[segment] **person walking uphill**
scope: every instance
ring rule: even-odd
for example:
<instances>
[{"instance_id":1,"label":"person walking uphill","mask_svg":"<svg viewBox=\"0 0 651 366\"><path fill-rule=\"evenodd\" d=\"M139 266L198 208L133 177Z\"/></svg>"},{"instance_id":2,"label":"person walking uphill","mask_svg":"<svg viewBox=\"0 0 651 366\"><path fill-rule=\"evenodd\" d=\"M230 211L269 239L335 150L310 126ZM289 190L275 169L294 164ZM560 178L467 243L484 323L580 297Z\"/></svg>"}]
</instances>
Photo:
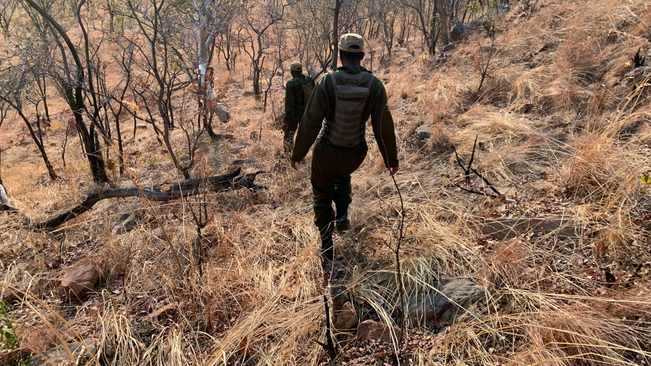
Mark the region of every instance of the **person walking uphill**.
<instances>
[{"instance_id":1,"label":"person walking uphill","mask_svg":"<svg viewBox=\"0 0 651 366\"><path fill-rule=\"evenodd\" d=\"M370 116L375 139L390 174L394 175L399 167L393 119L387 104L387 95L383 83L370 72L361 66L361 62L364 57L364 40L359 34L348 33L343 35L339 42L340 58L343 66L327 74L320 78L310 99L300 124L291 158L291 164L293 168L304 159L312 144L317 140L313 153L311 171L315 223L320 232L324 270L328 273L334 259L333 241L332 236L335 228L339 231L346 231L350 226L348 215L348 207L351 202L351 174L360 167L366 156L368 147L365 140L366 122ZM336 212L332 207L334 202Z\"/></svg>"},{"instance_id":2,"label":"person walking uphill","mask_svg":"<svg viewBox=\"0 0 651 366\"><path fill-rule=\"evenodd\" d=\"M301 63L293 63L290 68L292 79L287 82L285 92L285 116L283 128L284 136L284 150L286 154L290 154L292 149L292 145L297 128L303 114L306 105L314 86L312 79L303 75Z\"/></svg>"}]
</instances>

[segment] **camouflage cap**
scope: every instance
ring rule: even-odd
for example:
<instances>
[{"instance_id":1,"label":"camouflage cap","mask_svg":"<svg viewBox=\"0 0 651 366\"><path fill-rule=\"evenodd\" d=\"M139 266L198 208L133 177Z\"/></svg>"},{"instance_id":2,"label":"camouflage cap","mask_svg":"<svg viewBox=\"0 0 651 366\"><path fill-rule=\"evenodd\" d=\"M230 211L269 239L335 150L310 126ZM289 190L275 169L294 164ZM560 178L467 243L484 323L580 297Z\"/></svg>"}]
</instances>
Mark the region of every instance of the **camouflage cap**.
<instances>
[{"instance_id":1,"label":"camouflage cap","mask_svg":"<svg viewBox=\"0 0 651 366\"><path fill-rule=\"evenodd\" d=\"M352 53L364 53L364 40L362 36L358 34L354 33L346 33L340 37L338 46L339 50Z\"/></svg>"},{"instance_id":2,"label":"camouflage cap","mask_svg":"<svg viewBox=\"0 0 651 366\"><path fill-rule=\"evenodd\" d=\"M290 71L295 72L302 72L302 65L300 63L296 62L293 62L290 67Z\"/></svg>"}]
</instances>

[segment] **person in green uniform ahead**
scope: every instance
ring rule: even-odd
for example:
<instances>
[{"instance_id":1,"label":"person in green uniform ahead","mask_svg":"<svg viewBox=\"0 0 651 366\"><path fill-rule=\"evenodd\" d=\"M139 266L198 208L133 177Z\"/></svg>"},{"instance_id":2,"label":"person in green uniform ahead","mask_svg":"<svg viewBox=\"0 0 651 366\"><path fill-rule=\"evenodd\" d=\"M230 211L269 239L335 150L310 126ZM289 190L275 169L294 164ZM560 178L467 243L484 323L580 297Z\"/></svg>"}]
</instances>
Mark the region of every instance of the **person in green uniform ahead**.
<instances>
[{"instance_id":1,"label":"person in green uniform ahead","mask_svg":"<svg viewBox=\"0 0 651 366\"><path fill-rule=\"evenodd\" d=\"M285 90L285 116L283 128L284 136L284 150L286 154L291 154L293 140L299 123L304 112L305 107L314 87L314 83L312 79L306 76L302 72L302 65L299 63L294 63L289 67L293 78L287 82Z\"/></svg>"},{"instance_id":2,"label":"person in green uniform ahead","mask_svg":"<svg viewBox=\"0 0 651 366\"><path fill-rule=\"evenodd\" d=\"M370 72L361 66L364 55L364 40L359 34L347 33L339 39L339 56L343 65L336 70L328 73L319 79L301 120L291 158L291 166L296 169L297 164L303 160L314 142L316 142L312 158L311 177L315 223L320 232L324 270L329 271L334 259L333 241L332 237L334 229L344 231L350 228L348 217L348 207L351 202L351 174L359 168L365 158L368 149L365 138L366 122L370 117L374 136L389 174L394 175L399 167L393 119L387 104L387 94L383 83Z\"/></svg>"}]
</instances>

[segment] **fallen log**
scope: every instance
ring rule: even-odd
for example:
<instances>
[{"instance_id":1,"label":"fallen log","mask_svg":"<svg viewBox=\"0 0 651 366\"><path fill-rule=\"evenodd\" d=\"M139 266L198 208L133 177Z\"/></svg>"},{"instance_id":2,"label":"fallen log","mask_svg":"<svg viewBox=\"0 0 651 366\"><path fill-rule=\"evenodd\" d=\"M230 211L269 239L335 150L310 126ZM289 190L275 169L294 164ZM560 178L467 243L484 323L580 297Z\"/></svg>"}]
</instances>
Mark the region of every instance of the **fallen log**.
<instances>
[{"instance_id":1,"label":"fallen log","mask_svg":"<svg viewBox=\"0 0 651 366\"><path fill-rule=\"evenodd\" d=\"M56 214L50 218L40 222L36 222L26 217L26 225L35 230L52 230L90 210L94 205L103 200L115 198L122 198L137 197L153 201L168 201L198 194L203 189L214 192L221 192L229 190L242 188L255 189L263 188L255 183L255 179L261 172L242 174L239 168L232 172L224 175L190 179L172 184L166 189L157 186L144 188L138 187L109 188L89 193L84 200L75 206Z\"/></svg>"},{"instance_id":2,"label":"fallen log","mask_svg":"<svg viewBox=\"0 0 651 366\"><path fill-rule=\"evenodd\" d=\"M551 234L555 235L560 239L574 239L582 237L584 234L582 226L579 222L570 218L560 217L517 217L515 218L501 218L489 219L483 222L480 227L480 232L485 236L498 240L508 240L532 232L539 236Z\"/></svg>"}]
</instances>

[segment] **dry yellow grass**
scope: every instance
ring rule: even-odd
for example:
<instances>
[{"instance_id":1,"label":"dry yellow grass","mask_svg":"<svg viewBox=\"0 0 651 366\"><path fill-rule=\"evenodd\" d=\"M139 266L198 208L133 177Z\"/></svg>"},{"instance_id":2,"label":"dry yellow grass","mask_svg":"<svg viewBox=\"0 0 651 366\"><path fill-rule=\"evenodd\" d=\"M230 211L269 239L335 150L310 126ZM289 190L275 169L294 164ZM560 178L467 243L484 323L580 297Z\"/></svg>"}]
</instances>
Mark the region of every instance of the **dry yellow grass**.
<instances>
[{"instance_id":1,"label":"dry yellow grass","mask_svg":"<svg viewBox=\"0 0 651 366\"><path fill-rule=\"evenodd\" d=\"M465 96L477 87L478 77L472 58L484 36L476 35L453 50L444 65L399 49L389 72L380 68L377 74L386 79L401 148L401 171L397 179L405 199L407 228L401 257L408 296L431 292L439 278L469 277L486 288L484 298L439 333L410 318L405 353L413 365L642 365L651 361L651 310L649 265L651 190L638 179L651 165L650 99L619 90L617 83L630 69L629 61L651 25L651 6L644 0L549 1L530 18L506 18L495 43L500 49L486 87L486 95L473 104ZM321 269L317 251L318 235L312 224L311 195L307 163L295 173L279 156L282 132L271 129L272 112L263 113L258 102L240 92L249 85L246 66L240 63L235 73L217 70L219 93L232 108L233 122L217 126L218 132L234 134L234 141L219 141L204 165L208 173L226 172L234 159L253 158L252 166L268 171L259 181L268 188L261 192L237 191L206 196L210 219L204 234L210 241L200 277L192 244L195 233L189 209L196 198L159 204L132 199L106 202L53 234L30 232L5 213L0 219L0 295L18 289L23 293L11 306L10 319L28 334L34 325L54 329L59 351L44 354L60 364L122 365L320 365L327 359L319 343L324 339ZM337 251L349 265L344 285L360 312L393 326L399 300L390 245L397 229L399 201L373 145L365 164L353 177L352 233L336 237ZM73 140L64 182L42 184L45 171L30 149L13 145L3 156L3 180L21 212L40 218L75 202L91 186L77 142ZM415 151L405 149L411 128L417 121L437 130L432 139L450 141L466 159L477 135L481 142L475 166L507 196L497 200L465 194L451 185L463 178L450 152L435 155L426 149ZM59 270L47 264L59 254L64 267L86 256L100 260L108 278L82 306L63 304L55 292ZM565 238L557 233L523 233L516 238L502 240L481 235L484 220L502 217L565 217L581 226L581 235ZM130 169L123 183L147 184L178 179L152 134L141 132L141 140L128 144ZM350 366L389 360L398 342L395 331L387 351L374 351L377 346L344 341L342 357ZM121 213L137 212L139 226L129 233L114 236L110 229ZM279 111L282 89L275 89L271 98ZM615 273L616 284L604 278L604 267ZM162 315L155 312L173 303ZM256 139L262 125L263 142ZM90 348L74 347L86 341Z\"/></svg>"}]
</instances>

